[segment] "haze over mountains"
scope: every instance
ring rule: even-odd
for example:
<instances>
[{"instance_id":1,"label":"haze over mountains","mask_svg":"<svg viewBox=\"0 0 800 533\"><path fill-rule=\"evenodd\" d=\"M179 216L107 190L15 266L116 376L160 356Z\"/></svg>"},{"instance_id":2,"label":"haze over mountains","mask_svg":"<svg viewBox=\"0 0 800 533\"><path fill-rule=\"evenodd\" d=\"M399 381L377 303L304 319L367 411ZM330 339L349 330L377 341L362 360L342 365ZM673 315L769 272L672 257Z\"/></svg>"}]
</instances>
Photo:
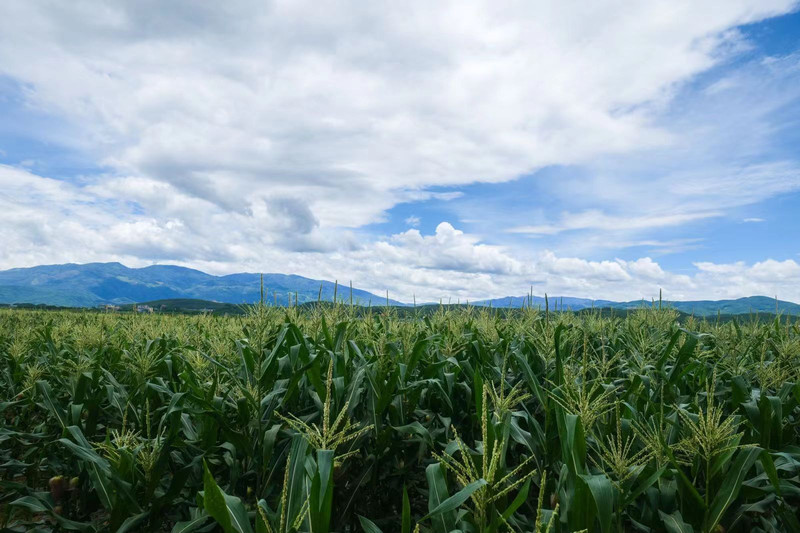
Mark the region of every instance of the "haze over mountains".
<instances>
[{"instance_id":1,"label":"haze over mountains","mask_svg":"<svg viewBox=\"0 0 800 533\"><path fill-rule=\"evenodd\" d=\"M260 298L260 274L244 273L216 276L193 269L170 265L157 265L141 268L129 268L119 263L90 263L80 264L46 265L0 271L0 303L44 304L71 307L94 307L104 304L125 304L170 299L195 299L237 304L258 302ZM800 316L800 305L764 296L752 296L735 300L670 302L663 303L684 312L704 316L720 313L727 314L741 314L753 312L770 313L777 311ZM295 292L299 303L315 301L320 298L325 301L332 301L335 289L334 282L306 278L301 276L280 274L264 274L264 284L268 302L286 305L289 299L294 302ZM622 302L556 296L549 298L550 309L559 308L577 310L593 307L600 308L632 309L643 305L641 300ZM519 307L526 305L545 307L545 298L538 296L519 296L469 302L476 306ZM354 288L352 292L354 304L384 305L387 297ZM349 301L350 287L339 285L337 299ZM390 305L408 305L390 298Z\"/></svg>"}]
</instances>

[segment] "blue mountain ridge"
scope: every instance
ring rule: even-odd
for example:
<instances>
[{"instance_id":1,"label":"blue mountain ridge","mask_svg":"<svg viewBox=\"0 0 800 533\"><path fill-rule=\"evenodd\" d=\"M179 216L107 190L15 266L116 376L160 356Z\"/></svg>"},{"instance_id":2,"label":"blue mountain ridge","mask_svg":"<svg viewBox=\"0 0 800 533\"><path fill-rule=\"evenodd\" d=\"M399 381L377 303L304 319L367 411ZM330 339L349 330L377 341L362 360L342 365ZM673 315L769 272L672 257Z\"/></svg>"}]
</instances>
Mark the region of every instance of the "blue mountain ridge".
<instances>
[{"instance_id":1,"label":"blue mountain ridge","mask_svg":"<svg viewBox=\"0 0 800 533\"><path fill-rule=\"evenodd\" d=\"M125 304L170 299L197 299L236 304L258 302L261 297L261 273L240 273L222 276L215 276L194 269L171 265L155 265L142 268L129 268L119 263L90 263L80 264L46 265L0 271L0 303L23 303L57 305L71 307L93 307L104 304ZM338 300L350 301L350 288L327 281L316 280L295 275L275 274L263 274L267 302L285 305L290 301L294 303L296 292L298 304L317 300L332 301L335 290ZM354 288L352 292L353 302L365 305L385 305L387 298ZM390 305L404 305L398 301L389 299Z\"/></svg>"},{"instance_id":2,"label":"blue mountain ridge","mask_svg":"<svg viewBox=\"0 0 800 533\"><path fill-rule=\"evenodd\" d=\"M75 264L46 265L0 271L0 303L18 303L43 304L70 307L94 307L104 304L126 304L171 299L195 299L234 304L259 302L261 273L239 273L221 276L211 275L195 269L172 265L156 265L140 268L130 268L118 263ZM704 316L718 314L774 313L776 309L783 314L800 315L800 305L763 296L754 296L732 300L666 301L661 303L683 312ZM336 283L293 275L271 273L262 275L268 302L285 305L297 295L298 303L317 301L321 294L322 301L332 301ZM634 309L652 303L641 300L622 302L555 296L548 299L550 308L576 311L593 307L597 308ZM501 308L529 306L545 308L545 297L527 295L471 301L471 305ZM352 292L354 304L384 305L387 297L354 288ZM338 285L338 300L350 301L349 285ZM401 306L409 304L390 299L388 304Z\"/></svg>"},{"instance_id":3,"label":"blue mountain ridge","mask_svg":"<svg viewBox=\"0 0 800 533\"><path fill-rule=\"evenodd\" d=\"M717 300L673 301L663 300L660 305L672 308L685 313L700 316L710 316L718 313L732 315L754 313L779 313L791 315L800 315L800 305L792 302L778 300L764 296L752 296L737 299ZM594 300L582 298L564 297L549 297L547 303L544 297L534 296L524 296L512 297L507 297L469 302L475 306L489 306L503 308L519 308L530 305L544 309L547 304L551 310L566 310L577 311L590 308L610 308L624 310L634 309L652 305L658 305L658 301L640 300L618 302L607 300Z\"/></svg>"}]
</instances>

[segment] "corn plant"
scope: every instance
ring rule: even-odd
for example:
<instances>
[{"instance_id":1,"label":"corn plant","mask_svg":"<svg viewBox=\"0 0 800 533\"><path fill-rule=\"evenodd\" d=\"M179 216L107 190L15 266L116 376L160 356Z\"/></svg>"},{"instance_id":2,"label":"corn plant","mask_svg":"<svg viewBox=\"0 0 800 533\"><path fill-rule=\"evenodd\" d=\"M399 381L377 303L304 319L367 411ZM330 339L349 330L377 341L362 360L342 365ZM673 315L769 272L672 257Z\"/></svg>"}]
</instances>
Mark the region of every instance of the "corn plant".
<instances>
[{"instance_id":1,"label":"corn plant","mask_svg":"<svg viewBox=\"0 0 800 533\"><path fill-rule=\"evenodd\" d=\"M622 314L591 310L574 313L550 308L494 309L444 305L413 308L361 307L352 302L319 303L281 308L262 302L235 316L106 313L79 311L0 310L0 531L153 531L438 533L465 532L763 532L800 531L800 323L792 317L738 317L728 320L688 317L656 304Z\"/></svg>"}]
</instances>

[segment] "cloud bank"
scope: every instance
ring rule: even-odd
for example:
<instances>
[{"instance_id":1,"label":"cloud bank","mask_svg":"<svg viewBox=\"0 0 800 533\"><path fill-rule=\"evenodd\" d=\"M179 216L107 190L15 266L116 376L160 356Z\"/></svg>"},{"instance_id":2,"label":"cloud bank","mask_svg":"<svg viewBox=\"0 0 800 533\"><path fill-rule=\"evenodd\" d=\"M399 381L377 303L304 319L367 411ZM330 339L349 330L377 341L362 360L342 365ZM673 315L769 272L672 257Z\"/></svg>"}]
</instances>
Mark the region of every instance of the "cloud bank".
<instances>
[{"instance_id":1,"label":"cloud bank","mask_svg":"<svg viewBox=\"0 0 800 533\"><path fill-rule=\"evenodd\" d=\"M736 27L790 11L796 4L787 0L619 3L439 2L367 3L257 2L236 0L222 4L188 2L5 2L0 9L0 77L10 80L16 106L51 121L53 128L18 127L17 133L90 162L85 172L48 172L54 161L31 161L0 166L0 268L65 261L118 260L134 265L167 261L221 272L248 270L291 272L316 277L354 279L361 287L395 293L398 298L481 297L524 292L529 285L576 296L634 299L667 287L676 298L779 292L782 297L800 299L795 260L723 264L697 263L690 274L671 274L650 258L589 260L527 241L514 246L459 227L459 221L441 214L434 230L421 228L419 215L405 218L406 231L374 232L396 206L434 200L445 203L459 198L458 187L473 183L506 183L552 165L593 167L595 171L577 187L569 182L550 184L554 195L593 196L595 205L574 205L543 221L506 224L500 216L492 222L504 234L562 236L590 230L597 242L657 242L626 230L676 226L723 217L729 208L799 188L796 162L779 159L766 163L740 162L699 177L665 163L678 146L687 160L708 169L707 154L718 149L688 149L663 113L696 77L739 55L749 44ZM719 201L661 205L656 211L637 208L656 197L715 197ZM717 100L749 80L745 71L705 90ZM629 169L645 166L655 153L661 167L649 180ZM695 124L685 130L696 140L704 134Z\"/></svg>"}]
</instances>

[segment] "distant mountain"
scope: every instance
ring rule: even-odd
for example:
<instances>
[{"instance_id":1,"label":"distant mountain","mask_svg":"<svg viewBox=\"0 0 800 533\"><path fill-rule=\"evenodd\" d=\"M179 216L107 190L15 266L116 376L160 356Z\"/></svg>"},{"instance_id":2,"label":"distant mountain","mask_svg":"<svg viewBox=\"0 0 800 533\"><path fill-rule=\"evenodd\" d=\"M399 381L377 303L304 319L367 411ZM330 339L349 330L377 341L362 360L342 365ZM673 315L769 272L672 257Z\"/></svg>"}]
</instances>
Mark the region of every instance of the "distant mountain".
<instances>
[{"instance_id":1,"label":"distant mountain","mask_svg":"<svg viewBox=\"0 0 800 533\"><path fill-rule=\"evenodd\" d=\"M667 305L685 313L700 316L710 316L718 313L732 315L754 313L778 313L792 315L800 315L800 305L794 303L764 296L752 296L737 299L723 300L673 301L664 301L661 305ZM613 307L627 309L643 306L642 300L617 304ZM643 304L650 305L649 301Z\"/></svg>"},{"instance_id":2,"label":"distant mountain","mask_svg":"<svg viewBox=\"0 0 800 533\"><path fill-rule=\"evenodd\" d=\"M551 310L560 309L577 311L582 309L594 307L610 307L618 303L606 300L594 300L582 298L568 297L549 297L546 302L545 297L524 295L515 297L509 296L487 300L481 300L469 303L476 306L489 306L499 308L519 308L530 305L535 308L540 307L544 310L547 305Z\"/></svg>"},{"instance_id":3,"label":"distant mountain","mask_svg":"<svg viewBox=\"0 0 800 533\"><path fill-rule=\"evenodd\" d=\"M729 300L663 301L661 305L671 307L682 312L699 316L710 316L718 313L732 315L754 313L776 313L776 298L761 296L753 296ZM565 297L550 297L548 303L551 310L560 309L576 311L589 308L610 308L624 310L629 310L651 305L652 302L641 300L622 302ZM470 302L475 306L510 307L517 308L529 305L530 296L520 296ZM800 315L800 305L792 302L777 300L777 309L781 314ZM534 295L531 306L545 308L545 298Z\"/></svg>"},{"instance_id":4,"label":"distant mountain","mask_svg":"<svg viewBox=\"0 0 800 533\"><path fill-rule=\"evenodd\" d=\"M260 274L244 273L216 276L188 268L169 265L156 265L143 268L129 268L119 263L49 265L0 271L0 304L18 303L41 304L69 307L93 307L106 303L120 305L161 300L205 300L191 304L206 307L209 301L225 304L256 303L260 297ZM298 303L317 301L322 285L322 301L333 301L334 282L316 280L294 275L264 274L264 285L269 302L284 305L297 294ZM686 313L701 316L720 314L775 313L776 299L762 296L754 296L734 300L665 302L661 303ZM549 297L548 302L550 309L579 311L588 308L634 309L651 303L639 300L624 302L567 297ZM545 309L545 298L537 296L507 297L488 300L472 301L471 305L501 308L518 308L528 304ZM353 302L363 304L384 305L387 298L358 289L353 289ZM783 314L800 315L800 305L784 301L777 301L777 310ZM338 286L338 300L349 301L349 286ZM394 300L388 300L391 305L408 305Z\"/></svg>"},{"instance_id":5,"label":"distant mountain","mask_svg":"<svg viewBox=\"0 0 800 533\"><path fill-rule=\"evenodd\" d=\"M129 268L119 263L49 265L0 271L0 303L21 303L44 304L74 307L92 307L102 304L122 304L169 299L197 299L236 304L258 302L260 298L260 274L242 273L223 276L215 276L189 268L167 265L156 265L143 268ZM286 305L289 298L293 303L296 291L298 303L317 301L322 286L321 298L329 302L333 299L335 283L317 280L294 275L264 274L264 284L268 301ZM381 305L386 303L386 298L353 288L353 303ZM337 299L350 300L350 287L339 285ZM404 305L394 300L389 300L390 305Z\"/></svg>"}]
</instances>

